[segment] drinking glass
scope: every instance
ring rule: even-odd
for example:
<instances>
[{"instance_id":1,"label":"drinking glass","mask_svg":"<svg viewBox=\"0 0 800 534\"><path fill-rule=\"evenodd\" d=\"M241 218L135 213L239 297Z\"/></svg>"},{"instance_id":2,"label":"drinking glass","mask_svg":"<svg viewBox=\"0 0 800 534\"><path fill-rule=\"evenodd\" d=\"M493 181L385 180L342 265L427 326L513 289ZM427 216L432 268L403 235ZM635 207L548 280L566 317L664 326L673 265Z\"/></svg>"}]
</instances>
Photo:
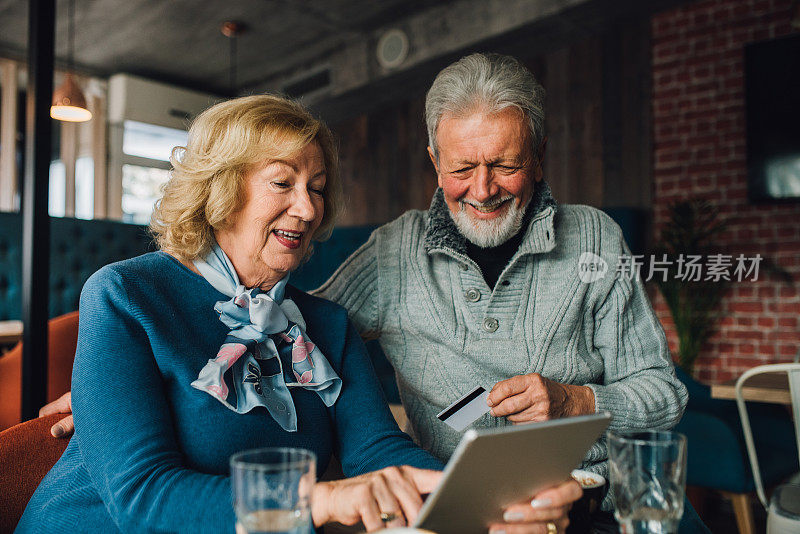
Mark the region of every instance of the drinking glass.
<instances>
[{"instance_id":1,"label":"drinking glass","mask_svg":"<svg viewBox=\"0 0 800 534\"><path fill-rule=\"evenodd\" d=\"M308 534L313 532L311 513L311 493L316 480L316 455L310 451L297 448L265 448L245 451L233 455L230 461L234 508L237 520L236 528L237 534L279 533L284 534Z\"/></svg>"},{"instance_id":2,"label":"drinking glass","mask_svg":"<svg viewBox=\"0 0 800 534\"><path fill-rule=\"evenodd\" d=\"M671 534L676 532L683 512L686 474L686 437L680 433L668 431L636 431L632 432L609 433L608 442L611 488L615 495L617 504L615 514L623 534L641 534L648 533Z\"/></svg>"}]
</instances>

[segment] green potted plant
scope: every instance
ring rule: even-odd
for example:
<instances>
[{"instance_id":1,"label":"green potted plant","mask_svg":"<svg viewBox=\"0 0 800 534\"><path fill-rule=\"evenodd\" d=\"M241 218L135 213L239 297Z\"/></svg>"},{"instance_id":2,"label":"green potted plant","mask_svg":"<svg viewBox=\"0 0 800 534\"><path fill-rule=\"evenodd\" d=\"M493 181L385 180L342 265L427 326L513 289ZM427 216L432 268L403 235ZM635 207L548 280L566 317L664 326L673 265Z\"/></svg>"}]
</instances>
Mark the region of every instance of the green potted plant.
<instances>
[{"instance_id":1,"label":"green potted plant","mask_svg":"<svg viewBox=\"0 0 800 534\"><path fill-rule=\"evenodd\" d=\"M721 315L720 304L732 282L721 277L708 279L705 272L698 278L686 275L690 268L686 259L700 256L704 260L722 252L714 241L728 228L728 220L721 217L717 209L706 200L693 199L674 203L670 206L668 219L661 232L660 238L650 258L656 261L663 261L664 275L652 277L660 290L670 311L678 338L678 365L691 375L696 360L705 342L713 335ZM792 276L767 258L760 258L760 272L776 275L791 284Z\"/></svg>"}]
</instances>

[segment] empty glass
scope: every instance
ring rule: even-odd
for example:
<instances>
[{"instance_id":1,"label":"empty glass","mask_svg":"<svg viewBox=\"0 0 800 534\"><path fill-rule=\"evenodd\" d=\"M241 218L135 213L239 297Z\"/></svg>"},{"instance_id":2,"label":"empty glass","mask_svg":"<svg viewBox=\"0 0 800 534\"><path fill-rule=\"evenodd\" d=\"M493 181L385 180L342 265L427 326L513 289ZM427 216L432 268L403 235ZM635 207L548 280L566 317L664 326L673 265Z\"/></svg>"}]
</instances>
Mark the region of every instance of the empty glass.
<instances>
[{"instance_id":1,"label":"empty glass","mask_svg":"<svg viewBox=\"0 0 800 534\"><path fill-rule=\"evenodd\" d=\"M234 507L237 519L236 530L238 534L280 533L285 534L308 534L314 531L311 516L311 494L316 478L316 455L308 450L293 448L266 448L246 451L233 455L230 460Z\"/></svg>"},{"instance_id":2,"label":"empty glass","mask_svg":"<svg viewBox=\"0 0 800 534\"><path fill-rule=\"evenodd\" d=\"M608 442L611 487L617 502L615 516L620 524L620 531L624 534L660 533L669 534L676 533L683 511L686 475L686 439L684 435L669 431L637 431L635 432L609 433Z\"/></svg>"}]
</instances>

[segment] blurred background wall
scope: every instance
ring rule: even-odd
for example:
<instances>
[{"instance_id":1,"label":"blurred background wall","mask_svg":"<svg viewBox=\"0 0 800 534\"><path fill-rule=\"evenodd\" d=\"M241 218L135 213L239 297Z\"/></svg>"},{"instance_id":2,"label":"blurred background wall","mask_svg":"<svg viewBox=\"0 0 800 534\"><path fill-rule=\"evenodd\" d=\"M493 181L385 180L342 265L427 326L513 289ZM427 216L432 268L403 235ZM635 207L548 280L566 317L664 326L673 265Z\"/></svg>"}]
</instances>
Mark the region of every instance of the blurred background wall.
<instances>
[{"instance_id":1,"label":"blurred background wall","mask_svg":"<svg viewBox=\"0 0 800 534\"><path fill-rule=\"evenodd\" d=\"M730 221L729 229L718 241L720 252L731 252L770 257L800 281L800 208L797 203L754 204L747 199L744 51L745 44L784 36L796 31L790 26L792 2L788 0L706 0L656 14L652 17L653 141L653 213L656 233L665 222L669 203L694 196L709 199ZM790 361L800 350L800 292L774 278L765 278L763 271L758 282L736 283L723 301L721 326L704 348L695 368L699 378L711 382L720 382L737 377L747 368L777 360ZM674 353L677 342L671 319L660 293L656 292L654 302L658 314L667 331Z\"/></svg>"}]
</instances>

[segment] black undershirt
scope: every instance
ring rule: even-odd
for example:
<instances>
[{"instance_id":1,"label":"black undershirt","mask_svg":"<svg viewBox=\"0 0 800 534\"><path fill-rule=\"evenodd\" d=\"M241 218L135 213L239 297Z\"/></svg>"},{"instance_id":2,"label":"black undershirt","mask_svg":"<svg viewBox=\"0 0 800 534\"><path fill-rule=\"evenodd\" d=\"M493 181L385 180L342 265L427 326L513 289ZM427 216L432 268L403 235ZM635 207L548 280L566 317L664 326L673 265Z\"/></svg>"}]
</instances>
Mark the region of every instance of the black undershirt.
<instances>
[{"instance_id":1,"label":"black undershirt","mask_svg":"<svg viewBox=\"0 0 800 534\"><path fill-rule=\"evenodd\" d=\"M497 247L483 248L476 246L467 239L467 244L466 253L481 269L484 279L490 288L494 288L502 272L520 246L526 232L527 224L523 224L521 229L511 238Z\"/></svg>"}]
</instances>

